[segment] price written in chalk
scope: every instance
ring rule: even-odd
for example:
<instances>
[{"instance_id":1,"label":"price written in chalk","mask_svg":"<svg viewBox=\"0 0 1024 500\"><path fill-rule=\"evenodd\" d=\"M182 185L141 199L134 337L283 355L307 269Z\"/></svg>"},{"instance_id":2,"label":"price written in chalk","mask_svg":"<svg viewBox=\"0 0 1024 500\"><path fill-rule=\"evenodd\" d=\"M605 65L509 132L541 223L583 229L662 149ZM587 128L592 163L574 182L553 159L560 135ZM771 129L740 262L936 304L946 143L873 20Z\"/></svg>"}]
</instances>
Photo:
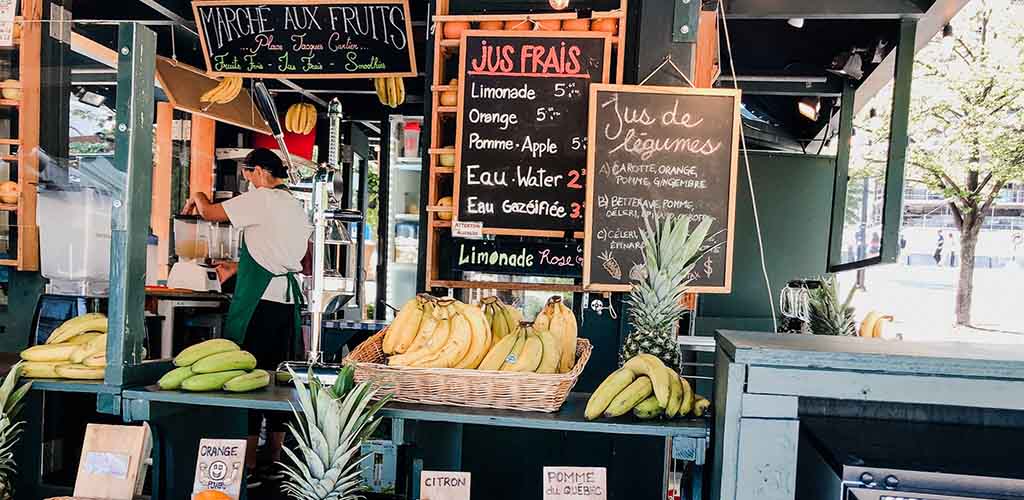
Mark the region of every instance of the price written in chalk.
<instances>
[{"instance_id":1,"label":"price written in chalk","mask_svg":"<svg viewBox=\"0 0 1024 500\"><path fill-rule=\"evenodd\" d=\"M543 500L607 500L607 470L603 467L543 467Z\"/></svg>"}]
</instances>

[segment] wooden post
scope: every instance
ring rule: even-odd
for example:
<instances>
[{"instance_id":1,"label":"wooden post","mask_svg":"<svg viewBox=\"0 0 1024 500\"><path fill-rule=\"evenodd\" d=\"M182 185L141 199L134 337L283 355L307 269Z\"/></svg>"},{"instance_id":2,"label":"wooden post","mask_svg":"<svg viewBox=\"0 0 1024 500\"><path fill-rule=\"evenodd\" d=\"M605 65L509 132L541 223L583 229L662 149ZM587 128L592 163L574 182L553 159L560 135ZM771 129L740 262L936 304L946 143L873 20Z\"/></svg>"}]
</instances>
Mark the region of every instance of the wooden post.
<instances>
[{"instance_id":1,"label":"wooden post","mask_svg":"<svg viewBox=\"0 0 1024 500\"><path fill-rule=\"evenodd\" d=\"M168 275L171 209L171 194L173 159L173 145L172 141L173 125L173 106L167 102L159 102L157 106L156 140L157 146L157 155L154 167L152 186L152 204L150 222L150 227L158 239L158 264L157 279L166 280Z\"/></svg>"},{"instance_id":2,"label":"wooden post","mask_svg":"<svg viewBox=\"0 0 1024 500\"><path fill-rule=\"evenodd\" d=\"M189 188L190 194L199 192L203 192L212 198L213 194L213 184L215 160L215 132L216 124L215 120L194 113L191 118L192 122L191 141L191 154Z\"/></svg>"},{"instance_id":3,"label":"wooden post","mask_svg":"<svg viewBox=\"0 0 1024 500\"><path fill-rule=\"evenodd\" d=\"M29 0L22 3L22 17L23 15L19 77L22 88L19 116L18 137L20 142L18 160L18 182L23 190L17 212L18 233L16 255L18 270L27 271L39 270L39 252L38 227L36 223L37 191L39 164L38 151L39 147L41 66L42 34L43 24L39 22L42 18L42 0Z\"/></svg>"}]
</instances>

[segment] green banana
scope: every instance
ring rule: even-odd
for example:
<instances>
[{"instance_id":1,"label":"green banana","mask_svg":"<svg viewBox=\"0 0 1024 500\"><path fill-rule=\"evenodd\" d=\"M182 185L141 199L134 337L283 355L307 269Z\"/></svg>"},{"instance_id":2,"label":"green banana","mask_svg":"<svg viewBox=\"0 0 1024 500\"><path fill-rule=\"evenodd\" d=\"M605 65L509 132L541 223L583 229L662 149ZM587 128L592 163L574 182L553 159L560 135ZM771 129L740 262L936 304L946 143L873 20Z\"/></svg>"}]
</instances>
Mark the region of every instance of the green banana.
<instances>
[{"instance_id":1,"label":"green banana","mask_svg":"<svg viewBox=\"0 0 1024 500\"><path fill-rule=\"evenodd\" d=\"M171 370L158 380L158 384L161 389L166 390L176 390L180 388L183 381L194 375L190 366L184 366Z\"/></svg>"},{"instance_id":2,"label":"green banana","mask_svg":"<svg viewBox=\"0 0 1024 500\"><path fill-rule=\"evenodd\" d=\"M270 373L264 370L255 370L251 372L231 379L224 383L223 389L228 392L246 392L251 391L265 387L270 384Z\"/></svg>"},{"instance_id":3,"label":"green banana","mask_svg":"<svg viewBox=\"0 0 1024 500\"><path fill-rule=\"evenodd\" d=\"M222 389L224 384L234 378L246 374L244 370L233 370L231 371L194 375L184 380L181 384L181 389L188 391L198 392L218 390Z\"/></svg>"},{"instance_id":4,"label":"green banana","mask_svg":"<svg viewBox=\"0 0 1024 500\"><path fill-rule=\"evenodd\" d=\"M237 351L241 348L233 341L226 339L211 339L191 346L185 349L174 358L174 364L179 367L191 365L205 357L223 352Z\"/></svg>"},{"instance_id":5,"label":"green banana","mask_svg":"<svg viewBox=\"0 0 1024 500\"><path fill-rule=\"evenodd\" d=\"M197 374L203 374L221 372L235 370L251 370L257 367L257 360L251 353L244 351L231 351L220 353L205 357L196 362L192 366L192 370Z\"/></svg>"}]
</instances>

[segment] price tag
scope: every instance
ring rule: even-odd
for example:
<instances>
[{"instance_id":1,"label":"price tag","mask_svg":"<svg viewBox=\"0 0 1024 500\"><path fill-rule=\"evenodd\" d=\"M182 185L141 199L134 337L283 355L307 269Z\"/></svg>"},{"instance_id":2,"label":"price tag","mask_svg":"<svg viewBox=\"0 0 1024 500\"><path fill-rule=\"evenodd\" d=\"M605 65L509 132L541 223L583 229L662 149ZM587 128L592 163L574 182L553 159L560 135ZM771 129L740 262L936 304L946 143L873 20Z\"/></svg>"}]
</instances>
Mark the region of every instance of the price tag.
<instances>
[{"instance_id":1,"label":"price tag","mask_svg":"<svg viewBox=\"0 0 1024 500\"><path fill-rule=\"evenodd\" d=\"M606 468L602 467L543 467L543 500L607 500L606 473Z\"/></svg>"},{"instance_id":2,"label":"price tag","mask_svg":"<svg viewBox=\"0 0 1024 500\"><path fill-rule=\"evenodd\" d=\"M452 236L456 238L477 239L482 239L483 235L482 232L483 226L483 222L472 222L456 221L452 223Z\"/></svg>"},{"instance_id":3,"label":"price tag","mask_svg":"<svg viewBox=\"0 0 1024 500\"><path fill-rule=\"evenodd\" d=\"M470 500L470 484L471 474L467 472L421 471L420 500Z\"/></svg>"},{"instance_id":4,"label":"price tag","mask_svg":"<svg viewBox=\"0 0 1024 500\"><path fill-rule=\"evenodd\" d=\"M245 473L244 462L246 447L246 440L212 439L202 439L199 446L193 491L193 495L206 490L215 490L223 492L233 499L237 500L239 496L241 483Z\"/></svg>"}]
</instances>

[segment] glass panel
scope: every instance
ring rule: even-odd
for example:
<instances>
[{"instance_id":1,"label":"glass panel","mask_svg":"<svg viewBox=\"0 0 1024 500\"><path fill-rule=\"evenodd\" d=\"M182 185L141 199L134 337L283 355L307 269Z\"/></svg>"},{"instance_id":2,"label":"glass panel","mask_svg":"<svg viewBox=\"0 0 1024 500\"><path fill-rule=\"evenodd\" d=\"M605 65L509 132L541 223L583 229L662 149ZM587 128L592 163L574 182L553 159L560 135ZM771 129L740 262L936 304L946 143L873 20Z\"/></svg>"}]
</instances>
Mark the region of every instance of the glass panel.
<instances>
[{"instance_id":1,"label":"glass panel","mask_svg":"<svg viewBox=\"0 0 1024 500\"><path fill-rule=\"evenodd\" d=\"M399 307L416 295L416 279L419 251L420 189L422 161L419 150L422 117L392 115L390 123L389 198L387 219L388 229L388 269L386 303Z\"/></svg>"},{"instance_id":2,"label":"glass panel","mask_svg":"<svg viewBox=\"0 0 1024 500\"><path fill-rule=\"evenodd\" d=\"M852 136L850 140L849 175L845 202L840 265L881 257L882 239L882 223L885 206L886 178L890 140L890 120L893 103L893 83L889 82L855 117Z\"/></svg>"}]
</instances>

